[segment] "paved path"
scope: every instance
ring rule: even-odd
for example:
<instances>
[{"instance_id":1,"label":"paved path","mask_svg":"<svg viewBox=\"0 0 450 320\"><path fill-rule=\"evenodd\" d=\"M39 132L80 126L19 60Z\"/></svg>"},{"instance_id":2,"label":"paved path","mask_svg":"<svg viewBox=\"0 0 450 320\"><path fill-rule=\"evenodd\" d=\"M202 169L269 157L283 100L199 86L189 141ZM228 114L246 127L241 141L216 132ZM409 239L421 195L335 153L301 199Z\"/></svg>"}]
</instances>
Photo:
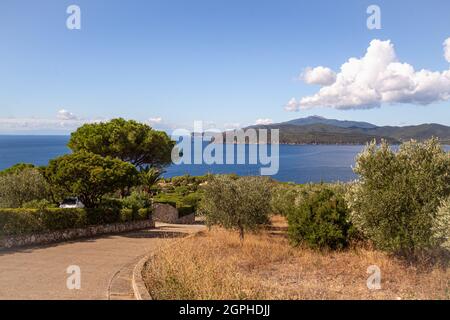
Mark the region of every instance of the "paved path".
<instances>
[{"instance_id":1,"label":"paved path","mask_svg":"<svg viewBox=\"0 0 450 320\"><path fill-rule=\"evenodd\" d=\"M136 259L171 242L175 238L204 229L202 225L170 225L157 223L156 229L114 235L44 246L6 251L0 251L0 299L108 299L108 292L109 284L119 270L132 266ZM67 268L73 265L79 266L81 270L81 290L69 290L66 284L68 277Z\"/></svg>"}]
</instances>

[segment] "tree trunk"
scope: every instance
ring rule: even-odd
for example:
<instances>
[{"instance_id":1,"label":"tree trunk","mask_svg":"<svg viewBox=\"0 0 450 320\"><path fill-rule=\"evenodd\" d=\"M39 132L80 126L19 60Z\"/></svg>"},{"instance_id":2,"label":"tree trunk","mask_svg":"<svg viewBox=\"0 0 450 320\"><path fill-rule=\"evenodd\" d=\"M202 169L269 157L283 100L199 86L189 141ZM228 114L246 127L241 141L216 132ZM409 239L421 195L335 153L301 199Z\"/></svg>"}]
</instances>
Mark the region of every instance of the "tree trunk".
<instances>
[{"instance_id":1,"label":"tree trunk","mask_svg":"<svg viewBox=\"0 0 450 320\"><path fill-rule=\"evenodd\" d=\"M239 233L241 245L242 247L244 240L244 228L241 226L239 226Z\"/></svg>"}]
</instances>

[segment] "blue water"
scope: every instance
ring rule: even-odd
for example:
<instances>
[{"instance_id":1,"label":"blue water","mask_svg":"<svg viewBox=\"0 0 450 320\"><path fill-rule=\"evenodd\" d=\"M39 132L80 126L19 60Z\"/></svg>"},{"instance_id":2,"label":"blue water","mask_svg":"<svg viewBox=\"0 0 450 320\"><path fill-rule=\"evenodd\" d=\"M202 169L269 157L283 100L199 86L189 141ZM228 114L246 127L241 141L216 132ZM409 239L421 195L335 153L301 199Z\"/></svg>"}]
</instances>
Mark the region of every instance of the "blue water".
<instances>
[{"instance_id":1,"label":"blue water","mask_svg":"<svg viewBox=\"0 0 450 320\"><path fill-rule=\"evenodd\" d=\"M351 168L354 164L356 155L362 150L364 146L332 145L280 145L280 157L279 172L272 177L280 181L301 183L316 182L350 181L356 178ZM47 165L48 160L70 152L66 146L69 136L0 136L0 171L20 162L31 163L37 165ZM235 173L239 175L260 175L260 165L184 165L173 165L167 168L165 176L169 177L187 174L196 175L202 175L208 173ZM445 150L450 151L450 147L448 145Z\"/></svg>"}]
</instances>

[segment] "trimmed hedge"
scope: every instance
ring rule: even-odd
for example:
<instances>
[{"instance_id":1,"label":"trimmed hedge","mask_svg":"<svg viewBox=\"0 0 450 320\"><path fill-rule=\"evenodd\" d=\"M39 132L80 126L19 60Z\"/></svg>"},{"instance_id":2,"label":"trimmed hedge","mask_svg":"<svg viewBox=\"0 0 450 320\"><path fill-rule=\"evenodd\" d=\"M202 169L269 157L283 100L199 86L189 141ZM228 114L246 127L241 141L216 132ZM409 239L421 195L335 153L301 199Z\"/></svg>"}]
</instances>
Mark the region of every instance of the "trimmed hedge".
<instances>
[{"instance_id":1,"label":"trimmed hedge","mask_svg":"<svg viewBox=\"0 0 450 320\"><path fill-rule=\"evenodd\" d=\"M177 192L161 193L155 196L153 200L153 203L169 204L175 207L193 206L196 211L202 197L202 193L199 191L193 192L189 192L184 194L180 191L181 192ZM179 187L176 189L183 188L185 187Z\"/></svg>"},{"instance_id":2,"label":"trimmed hedge","mask_svg":"<svg viewBox=\"0 0 450 320\"><path fill-rule=\"evenodd\" d=\"M154 202L156 204L165 204L170 205L174 207L177 207L177 202L175 201L163 199L155 199Z\"/></svg>"},{"instance_id":3,"label":"trimmed hedge","mask_svg":"<svg viewBox=\"0 0 450 320\"><path fill-rule=\"evenodd\" d=\"M60 230L86 227L96 225L143 220L148 219L151 215L151 209L141 209L137 210L129 209L110 209L106 208L88 209L63 209L57 208L35 209L29 209L21 208L19 209L0 209L0 236L20 235L34 233L42 233Z\"/></svg>"}]
</instances>

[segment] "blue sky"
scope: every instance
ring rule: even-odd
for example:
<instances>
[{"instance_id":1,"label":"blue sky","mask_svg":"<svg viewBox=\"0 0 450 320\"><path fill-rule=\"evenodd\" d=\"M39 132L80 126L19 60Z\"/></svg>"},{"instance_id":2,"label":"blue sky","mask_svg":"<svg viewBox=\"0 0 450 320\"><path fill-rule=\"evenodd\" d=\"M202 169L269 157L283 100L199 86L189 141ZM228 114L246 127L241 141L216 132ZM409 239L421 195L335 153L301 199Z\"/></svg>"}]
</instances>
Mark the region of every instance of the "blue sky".
<instances>
[{"instance_id":1,"label":"blue sky","mask_svg":"<svg viewBox=\"0 0 450 320\"><path fill-rule=\"evenodd\" d=\"M399 61L413 66L416 71L423 69L445 72L450 64L444 57L443 42L450 37L450 2L446 0L416 1L366 1L208 0L132 0L128 1L102 0L38 0L34 1L1 0L0 8L0 132L38 131L43 132L70 130L76 123L119 116L144 121L152 119L156 127L191 127L194 120L205 120L220 127L253 124L258 118L277 122L316 114L331 118L368 121L380 125L402 125L434 122L450 125L450 102L432 98L424 105L409 97L400 102L380 102L381 107L368 109L361 105L347 111L337 107L314 106L290 113L283 108L291 98L301 99L316 94L321 87L301 81L298 76L308 67L325 66L338 73L342 64L352 57L359 58L364 56L372 40L390 40ZM366 27L367 7L376 3L381 9L382 30L370 30ZM76 3L81 9L81 30L66 29L67 7Z\"/></svg>"}]
</instances>

